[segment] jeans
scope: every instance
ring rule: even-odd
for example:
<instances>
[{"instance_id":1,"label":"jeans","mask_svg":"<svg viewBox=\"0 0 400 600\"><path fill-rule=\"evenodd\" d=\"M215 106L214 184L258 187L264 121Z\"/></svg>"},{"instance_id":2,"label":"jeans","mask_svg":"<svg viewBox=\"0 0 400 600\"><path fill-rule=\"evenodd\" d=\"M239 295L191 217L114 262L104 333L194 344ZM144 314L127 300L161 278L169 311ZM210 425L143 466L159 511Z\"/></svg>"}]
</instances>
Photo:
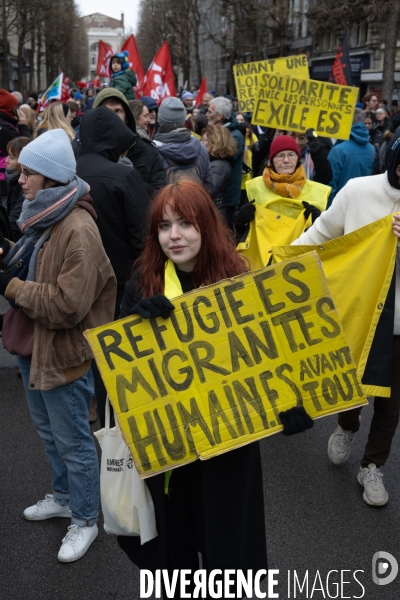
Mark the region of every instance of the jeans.
<instances>
[{"instance_id":1,"label":"jeans","mask_svg":"<svg viewBox=\"0 0 400 600\"><path fill-rule=\"evenodd\" d=\"M71 523L80 526L92 526L97 522L99 503L99 465L94 441L91 435L88 419L91 400L91 395L86 375L72 382L50 390L30 390L29 385L30 362L24 359L17 357L22 376L29 410L36 429L45 446L45 451L52 470L52 478L53 496L56 502L64 505L68 500L72 515Z\"/></svg>"},{"instance_id":2,"label":"jeans","mask_svg":"<svg viewBox=\"0 0 400 600\"><path fill-rule=\"evenodd\" d=\"M374 402L374 412L370 428L368 440L363 457L360 464L364 468L372 463L379 467L384 465L389 457L392 441L394 437L399 420L400 406L400 335L393 336L393 357L392 370L391 393L390 398L379 397L375 397ZM355 432L360 428L360 419L361 407L339 413L338 423L343 429Z\"/></svg>"}]
</instances>

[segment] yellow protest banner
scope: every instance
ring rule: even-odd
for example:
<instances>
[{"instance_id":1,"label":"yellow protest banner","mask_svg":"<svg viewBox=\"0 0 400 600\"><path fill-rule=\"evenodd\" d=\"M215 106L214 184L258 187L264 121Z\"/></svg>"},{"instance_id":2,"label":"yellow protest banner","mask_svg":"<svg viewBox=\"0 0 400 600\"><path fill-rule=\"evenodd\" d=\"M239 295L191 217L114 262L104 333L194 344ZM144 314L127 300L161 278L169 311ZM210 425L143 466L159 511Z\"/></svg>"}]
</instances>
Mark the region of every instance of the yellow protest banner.
<instances>
[{"instance_id":1,"label":"yellow protest banner","mask_svg":"<svg viewBox=\"0 0 400 600\"><path fill-rule=\"evenodd\" d=\"M282 58L268 59L254 62L237 64L233 66L234 75L239 107L239 110L243 112L252 112L254 108L254 103L258 86L263 85L270 74L281 74L303 78L309 78L308 61L306 54Z\"/></svg>"},{"instance_id":2,"label":"yellow protest banner","mask_svg":"<svg viewBox=\"0 0 400 600\"><path fill-rule=\"evenodd\" d=\"M271 75L267 74L257 88L257 92L252 119L253 124L269 127L304 132L309 128L314 128L318 134L328 137L348 139L350 135L350 131L358 93L358 88L331 83L282 75Z\"/></svg>"},{"instance_id":3,"label":"yellow protest banner","mask_svg":"<svg viewBox=\"0 0 400 600\"><path fill-rule=\"evenodd\" d=\"M296 245L279 247L273 247L273 257L275 261L299 260L300 256L311 251L317 252L322 262L325 275L347 339L356 364L359 380L363 378L376 329L380 318L384 311L385 302L392 279L397 251L397 240L392 231L392 214L347 234L315 246ZM368 381L363 383L364 392L368 395L386 397L390 397L390 388L374 381L371 375ZM378 372L377 382L381 379Z\"/></svg>"},{"instance_id":4,"label":"yellow protest banner","mask_svg":"<svg viewBox=\"0 0 400 600\"><path fill-rule=\"evenodd\" d=\"M196 460L209 458L280 431L279 412L301 404L314 419L367 403L355 372L356 368L326 283L319 259L315 252L293 261L289 261L196 290L172 300L175 309L167 321L160 318L145 320L135 315L86 332L124 437L141 477L147 477Z\"/></svg>"}]
</instances>

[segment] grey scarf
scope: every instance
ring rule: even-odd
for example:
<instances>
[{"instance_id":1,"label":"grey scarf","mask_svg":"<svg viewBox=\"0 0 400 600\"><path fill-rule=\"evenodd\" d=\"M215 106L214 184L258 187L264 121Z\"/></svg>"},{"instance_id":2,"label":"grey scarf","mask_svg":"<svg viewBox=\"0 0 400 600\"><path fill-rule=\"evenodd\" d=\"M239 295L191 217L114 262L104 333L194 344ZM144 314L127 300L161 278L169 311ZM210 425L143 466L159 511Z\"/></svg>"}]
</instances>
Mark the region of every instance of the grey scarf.
<instances>
[{"instance_id":1,"label":"grey scarf","mask_svg":"<svg viewBox=\"0 0 400 600\"><path fill-rule=\"evenodd\" d=\"M3 265L7 267L20 258L32 248L41 237L40 242L35 248L30 259L27 280L34 281L37 254L42 246L50 238L51 227L70 213L79 199L90 190L90 186L77 176L68 184L38 191L34 200L25 200L22 207L22 211L17 223L24 235L9 251L3 259ZM42 234L48 228L48 234L41 238Z\"/></svg>"}]
</instances>

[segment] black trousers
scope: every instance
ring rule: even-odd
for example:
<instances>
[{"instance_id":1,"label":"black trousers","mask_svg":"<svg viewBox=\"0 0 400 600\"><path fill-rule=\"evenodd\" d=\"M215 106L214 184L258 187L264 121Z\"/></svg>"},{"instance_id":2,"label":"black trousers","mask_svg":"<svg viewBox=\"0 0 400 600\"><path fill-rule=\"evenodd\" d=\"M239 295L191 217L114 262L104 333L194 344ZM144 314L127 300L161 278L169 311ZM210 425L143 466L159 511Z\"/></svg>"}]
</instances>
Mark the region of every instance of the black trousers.
<instances>
[{"instance_id":1,"label":"black trousers","mask_svg":"<svg viewBox=\"0 0 400 600\"><path fill-rule=\"evenodd\" d=\"M374 412L370 428L368 440L363 457L361 461L361 466L366 467L371 463L379 467L385 464L389 456L393 438L395 434L399 420L400 408L400 336L393 336L393 354L391 388L391 398L375 397L374 404ZM343 429L355 432L359 429L360 425L359 419L362 407L339 413L338 423Z\"/></svg>"}]
</instances>

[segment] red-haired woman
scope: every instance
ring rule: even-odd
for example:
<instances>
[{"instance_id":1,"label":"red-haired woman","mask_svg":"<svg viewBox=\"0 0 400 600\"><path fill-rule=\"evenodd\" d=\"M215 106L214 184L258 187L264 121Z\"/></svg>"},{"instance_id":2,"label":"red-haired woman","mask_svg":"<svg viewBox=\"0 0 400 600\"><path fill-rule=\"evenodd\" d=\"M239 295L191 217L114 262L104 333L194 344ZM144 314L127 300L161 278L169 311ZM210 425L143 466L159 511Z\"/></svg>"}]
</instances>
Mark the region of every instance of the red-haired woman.
<instances>
[{"instance_id":1,"label":"red-haired woman","mask_svg":"<svg viewBox=\"0 0 400 600\"><path fill-rule=\"evenodd\" d=\"M205 461L198 460L172 471L168 494L164 492L165 475L161 474L147 479L155 506L158 537L141 546L139 537L118 537L119 545L139 568L152 569L191 569L192 573L199 568L198 551L202 556L202 569L225 569L258 570L267 568L262 477L259 443L253 443ZM187 180L171 184L159 191L151 206L149 233L144 251L138 262L140 266L127 284L121 307L123 317L136 313L145 318L160 316L167 319L173 307L166 296L175 297L177 288L183 293L246 272L246 265L236 252L230 231L219 216L212 200L202 186L192 181Z\"/></svg>"}]
</instances>

